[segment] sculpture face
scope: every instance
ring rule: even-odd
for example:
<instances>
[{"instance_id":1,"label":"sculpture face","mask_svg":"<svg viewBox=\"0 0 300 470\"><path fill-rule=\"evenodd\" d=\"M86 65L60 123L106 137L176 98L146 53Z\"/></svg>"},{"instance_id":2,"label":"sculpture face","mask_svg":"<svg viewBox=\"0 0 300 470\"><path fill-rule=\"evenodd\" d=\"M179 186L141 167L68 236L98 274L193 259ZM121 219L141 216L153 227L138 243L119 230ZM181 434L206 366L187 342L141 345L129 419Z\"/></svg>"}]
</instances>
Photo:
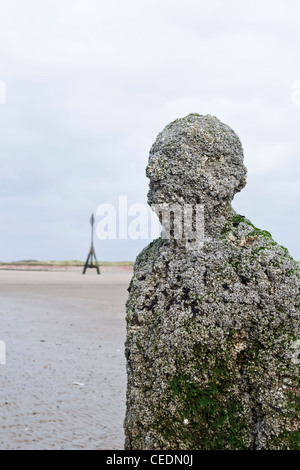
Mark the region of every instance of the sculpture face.
<instances>
[{"instance_id":1,"label":"sculpture face","mask_svg":"<svg viewBox=\"0 0 300 470\"><path fill-rule=\"evenodd\" d=\"M150 180L148 199L148 204L176 203L185 204L204 204L206 213L208 213L217 206L229 205L235 193L241 190L246 184L246 169L243 163L243 151L241 143L238 137L232 129L211 115L203 116L191 114L169 124L158 136L150 151L149 162L146 173Z\"/></svg>"}]
</instances>

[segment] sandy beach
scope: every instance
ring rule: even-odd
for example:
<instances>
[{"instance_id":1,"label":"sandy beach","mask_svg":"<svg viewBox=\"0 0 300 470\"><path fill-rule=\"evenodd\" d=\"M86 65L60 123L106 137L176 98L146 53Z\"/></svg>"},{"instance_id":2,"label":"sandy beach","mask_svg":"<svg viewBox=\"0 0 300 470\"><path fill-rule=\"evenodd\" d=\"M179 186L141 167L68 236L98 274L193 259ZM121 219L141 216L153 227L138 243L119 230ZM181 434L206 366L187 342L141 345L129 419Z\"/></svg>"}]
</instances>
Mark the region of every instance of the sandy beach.
<instances>
[{"instance_id":1,"label":"sandy beach","mask_svg":"<svg viewBox=\"0 0 300 470\"><path fill-rule=\"evenodd\" d=\"M0 339L6 343L6 364L0 366L0 449L38 450L55 449L124 449L123 422L125 410L126 375L124 353L125 329L125 305L127 297L127 288L132 274L130 268L102 267L100 276L93 270L89 270L84 277L79 270L36 271L0 270Z\"/></svg>"}]
</instances>

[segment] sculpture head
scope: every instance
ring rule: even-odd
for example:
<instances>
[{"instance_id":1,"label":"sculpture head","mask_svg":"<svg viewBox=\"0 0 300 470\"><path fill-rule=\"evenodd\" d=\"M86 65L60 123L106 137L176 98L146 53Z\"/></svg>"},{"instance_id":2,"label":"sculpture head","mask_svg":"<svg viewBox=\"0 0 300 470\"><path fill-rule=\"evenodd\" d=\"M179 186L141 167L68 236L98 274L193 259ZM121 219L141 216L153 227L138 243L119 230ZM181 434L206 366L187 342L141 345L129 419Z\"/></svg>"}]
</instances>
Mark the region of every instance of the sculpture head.
<instances>
[{"instance_id":1,"label":"sculpture head","mask_svg":"<svg viewBox=\"0 0 300 470\"><path fill-rule=\"evenodd\" d=\"M203 204L206 216L225 211L229 207L234 195L246 185L246 169L243 163L243 151L241 143L235 132L212 115L204 115L190 114L184 118L178 119L166 126L159 135L151 148L146 173L150 180L148 198L148 204Z\"/></svg>"}]
</instances>

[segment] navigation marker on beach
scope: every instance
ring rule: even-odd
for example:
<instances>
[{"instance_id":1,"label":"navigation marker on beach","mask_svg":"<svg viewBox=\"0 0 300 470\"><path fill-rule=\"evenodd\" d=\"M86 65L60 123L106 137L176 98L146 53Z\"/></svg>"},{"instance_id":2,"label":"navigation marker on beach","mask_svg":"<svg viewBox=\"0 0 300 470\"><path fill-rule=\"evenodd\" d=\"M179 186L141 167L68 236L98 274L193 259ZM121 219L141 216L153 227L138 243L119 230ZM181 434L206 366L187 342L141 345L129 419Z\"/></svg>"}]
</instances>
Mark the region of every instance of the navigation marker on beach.
<instances>
[{"instance_id":1,"label":"navigation marker on beach","mask_svg":"<svg viewBox=\"0 0 300 470\"><path fill-rule=\"evenodd\" d=\"M94 234L94 216L93 212L90 219L91 229L91 245L89 253L85 264L84 269L82 274L85 274L87 268L94 268L96 269L98 274L100 274L100 271L96 255L94 248L93 240Z\"/></svg>"}]
</instances>

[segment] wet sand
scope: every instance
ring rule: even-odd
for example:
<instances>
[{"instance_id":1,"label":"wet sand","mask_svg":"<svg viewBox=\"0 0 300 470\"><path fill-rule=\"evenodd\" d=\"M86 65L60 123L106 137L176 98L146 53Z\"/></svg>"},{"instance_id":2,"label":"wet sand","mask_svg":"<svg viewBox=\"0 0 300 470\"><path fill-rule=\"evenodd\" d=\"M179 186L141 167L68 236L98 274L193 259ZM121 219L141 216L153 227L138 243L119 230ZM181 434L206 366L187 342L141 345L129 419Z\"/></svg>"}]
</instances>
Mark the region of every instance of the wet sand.
<instances>
[{"instance_id":1,"label":"wet sand","mask_svg":"<svg viewBox=\"0 0 300 470\"><path fill-rule=\"evenodd\" d=\"M124 449L123 422L125 410L126 375L124 353L125 329L125 304L128 294L127 289L131 276L131 269L103 268L99 277L94 270L89 270L84 277L80 271L0 271L0 339L6 343L6 365L0 365L0 449L44 450L49 449Z\"/></svg>"}]
</instances>

